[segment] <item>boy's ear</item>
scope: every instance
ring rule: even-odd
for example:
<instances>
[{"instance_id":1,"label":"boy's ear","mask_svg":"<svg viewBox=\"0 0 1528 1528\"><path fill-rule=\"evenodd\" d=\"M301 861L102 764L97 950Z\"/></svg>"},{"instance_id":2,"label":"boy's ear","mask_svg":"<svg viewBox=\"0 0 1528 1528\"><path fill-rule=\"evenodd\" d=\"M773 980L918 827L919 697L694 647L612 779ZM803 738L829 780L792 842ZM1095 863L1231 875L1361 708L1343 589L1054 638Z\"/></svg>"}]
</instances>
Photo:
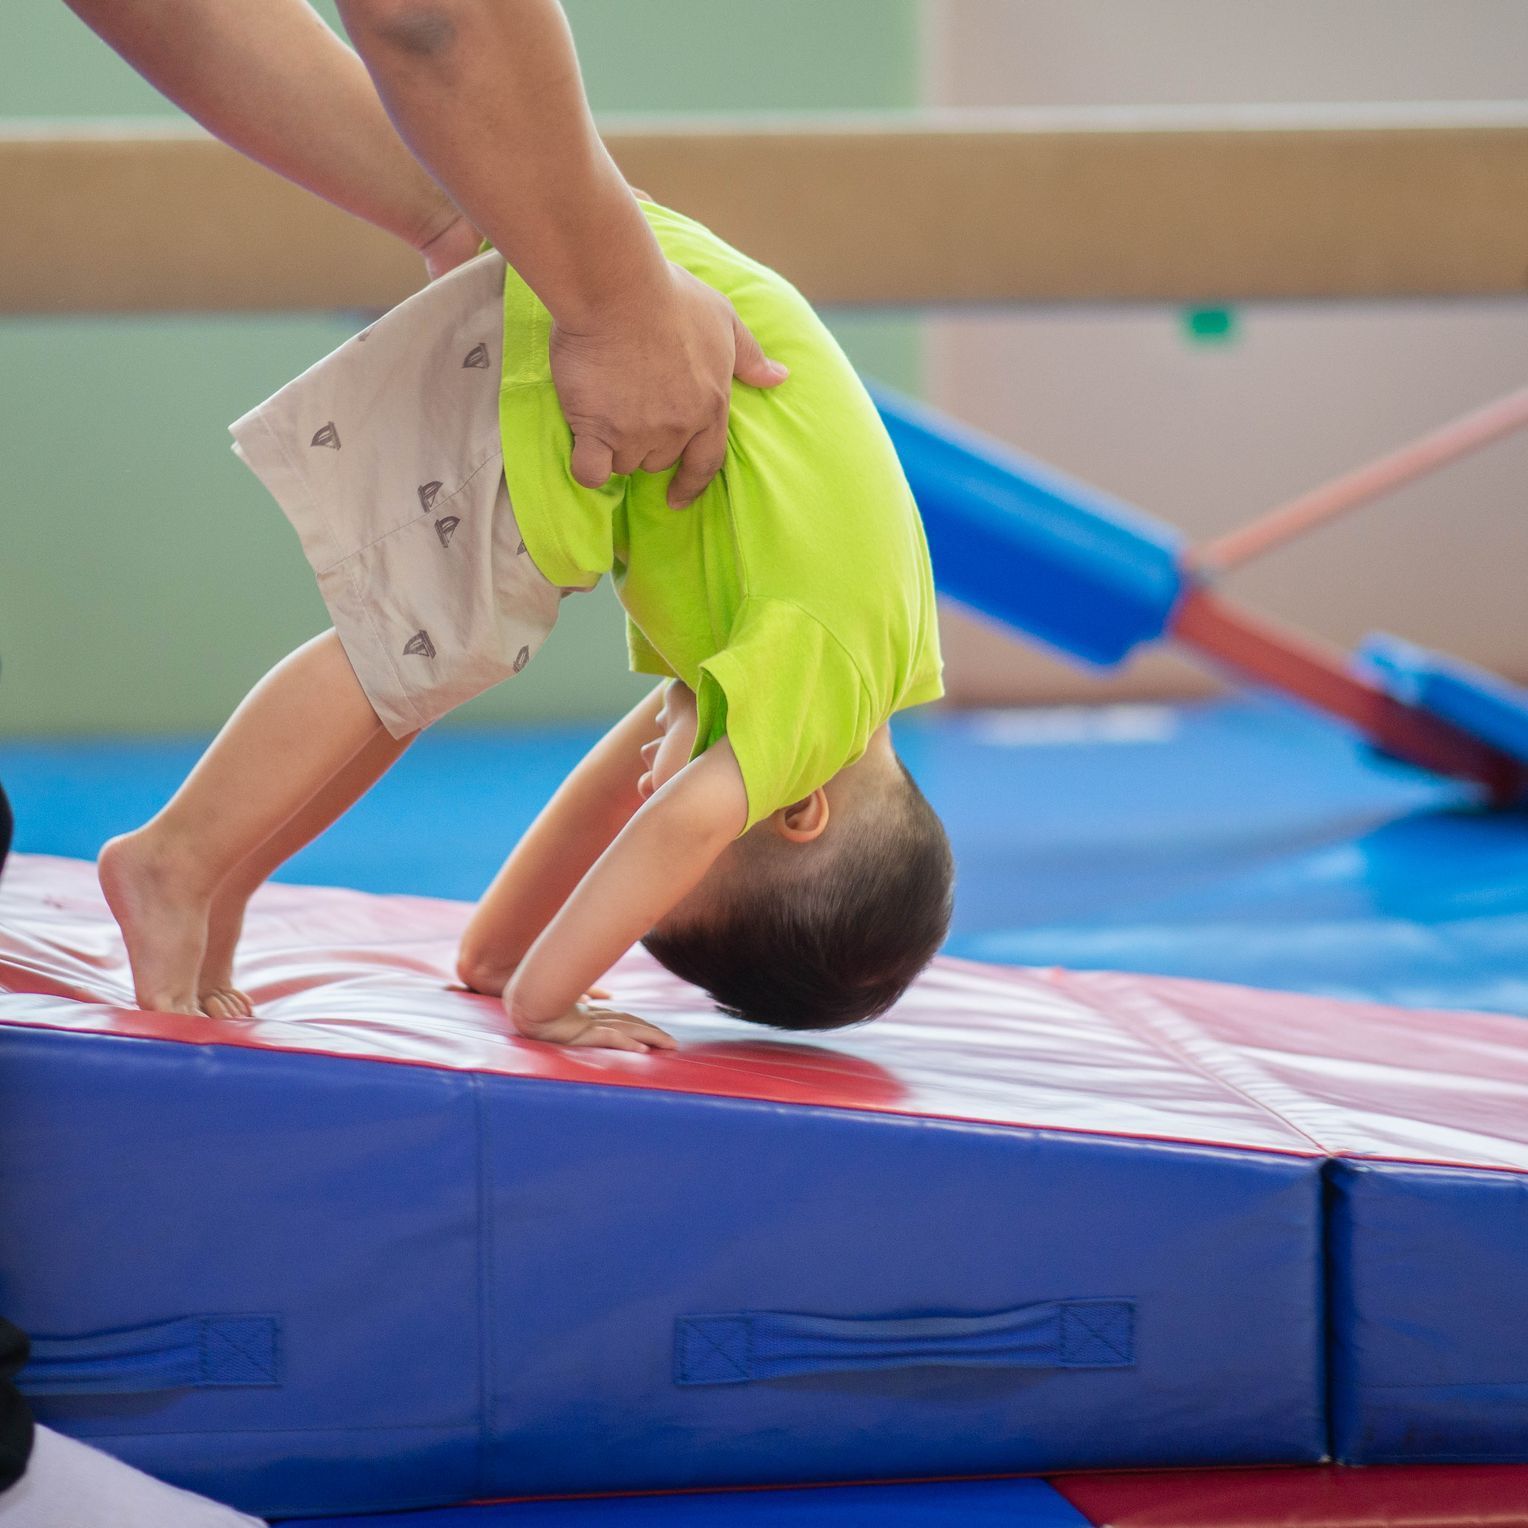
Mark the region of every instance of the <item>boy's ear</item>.
<instances>
[{"instance_id":1,"label":"boy's ear","mask_svg":"<svg viewBox=\"0 0 1528 1528\"><path fill-rule=\"evenodd\" d=\"M774 813L771 821L775 832L790 842L805 843L815 840L826 828L831 813L824 788L818 788L808 796Z\"/></svg>"}]
</instances>

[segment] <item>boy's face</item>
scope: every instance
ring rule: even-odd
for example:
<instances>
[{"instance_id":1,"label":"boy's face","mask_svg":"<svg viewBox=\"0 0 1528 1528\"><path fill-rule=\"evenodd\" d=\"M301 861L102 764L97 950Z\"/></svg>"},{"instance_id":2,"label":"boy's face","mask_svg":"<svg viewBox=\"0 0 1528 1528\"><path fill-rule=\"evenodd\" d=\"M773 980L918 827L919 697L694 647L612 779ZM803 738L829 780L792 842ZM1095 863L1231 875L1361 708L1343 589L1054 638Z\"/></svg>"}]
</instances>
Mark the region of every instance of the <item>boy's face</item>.
<instances>
[{"instance_id":1,"label":"boy's face","mask_svg":"<svg viewBox=\"0 0 1528 1528\"><path fill-rule=\"evenodd\" d=\"M644 802L679 772L691 758L697 727L695 694L679 680L668 683L663 704L657 716L658 735L640 749L644 769L637 786L639 796Z\"/></svg>"}]
</instances>

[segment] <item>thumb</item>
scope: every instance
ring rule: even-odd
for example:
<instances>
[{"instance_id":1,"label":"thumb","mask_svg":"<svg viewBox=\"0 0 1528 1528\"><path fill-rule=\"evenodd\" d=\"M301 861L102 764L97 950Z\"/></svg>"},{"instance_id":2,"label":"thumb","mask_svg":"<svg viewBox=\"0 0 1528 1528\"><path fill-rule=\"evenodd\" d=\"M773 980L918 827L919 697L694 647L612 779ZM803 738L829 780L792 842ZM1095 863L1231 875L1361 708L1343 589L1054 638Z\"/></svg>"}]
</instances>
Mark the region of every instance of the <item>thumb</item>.
<instances>
[{"instance_id":1,"label":"thumb","mask_svg":"<svg viewBox=\"0 0 1528 1528\"><path fill-rule=\"evenodd\" d=\"M735 348L734 376L746 385L763 388L777 385L789 376L789 369L782 364L765 357L759 343L734 312L733 321Z\"/></svg>"}]
</instances>

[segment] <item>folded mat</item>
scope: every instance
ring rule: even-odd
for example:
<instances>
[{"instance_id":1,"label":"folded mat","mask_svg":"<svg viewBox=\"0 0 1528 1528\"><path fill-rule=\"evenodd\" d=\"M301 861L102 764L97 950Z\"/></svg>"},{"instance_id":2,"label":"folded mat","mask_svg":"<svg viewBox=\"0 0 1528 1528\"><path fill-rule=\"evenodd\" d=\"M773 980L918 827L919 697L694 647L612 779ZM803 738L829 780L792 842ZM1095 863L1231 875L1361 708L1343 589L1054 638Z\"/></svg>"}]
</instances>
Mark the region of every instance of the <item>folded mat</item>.
<instances>
[{"instance_id":1,"label":"folded mat","mask_svg":"<svg viewBox=\"0 0 1528 1528\"><path fill-rule=\"evenodd\" d=\"M675 1029L683 1049L660 1057L562 1050L507 1037L497 1003L448 988L464 905L279 885L260 894L249 918L244 974L261 1016L235 1024L133 1011L119 945L86 865L22 856L0 886L0 1306L44 1341L28 1378L41 1418L168 1478L266 1515L374 1511L498 1496L1141 1466L1311 1462L1327 1452L1323 1180L1333 1169L1519 1183L1528 1161L1528 1070L1514 1021L1486 1015L1426 1014L1167 979L938 963L893 1014L864 1029L788 1044L717 1016L639 953L612 973L617 1000ZM1350 1260L1334 1308L1364 1311L1363 1355L1338 1356L1339 1403L1366 1408L1392 1321L1412 1341L1420 1287L1452 1270L1477 1228L1464 1210L1435 1247L1423 1221L1402 1291ZM1441 1306L1430 1315L1440 1394L1452 1352L1478 1362L1470 1310ZM1528 1457L1506 1420L1491 1434L1492 1457ZM1442 1457L1436 1393L1428 1393L1425 1457ZM1510 1302L1528 1271L1492 1265Z\"/></svg>"}]
</instances>

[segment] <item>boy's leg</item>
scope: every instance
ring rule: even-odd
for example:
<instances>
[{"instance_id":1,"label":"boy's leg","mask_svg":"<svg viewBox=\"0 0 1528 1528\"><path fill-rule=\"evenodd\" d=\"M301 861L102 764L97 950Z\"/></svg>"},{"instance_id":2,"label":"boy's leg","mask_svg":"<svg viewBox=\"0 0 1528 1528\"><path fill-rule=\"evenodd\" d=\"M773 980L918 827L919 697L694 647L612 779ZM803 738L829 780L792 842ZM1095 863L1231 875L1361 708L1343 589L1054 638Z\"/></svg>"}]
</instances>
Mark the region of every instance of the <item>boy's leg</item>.
<instances>
[{"instance_id":1,"label":"boy's leg","mask_svg":"<svg viewBox=\"0 0 1528 1528\"><path fill-rule=\"evenodd\" d=\"M99 870L103 891L126 941L138 1003L158 1011L196 1013L198 977L205 952L208 912L219 885L304 807L384 729L332 631L306 644L280 663L249 694L169 803L143 828L110 841L101 851Z\"/></svg>"},{"instance_id":2,"label":"boy's leg","mask_svg":"<svg viewBox=\"0 0 1528 1528\"><path fill-rule=\"evenodd\" d=\"M208 918L207 943L198 984L198 998L203 1011L216 1018L248 1016L253 1012L248 998L233 985L233 963L248 900L276 869L325 830L377 782L413 741L415 734L400 740L381 730L303 808L232 871L213 896Z\"/></svg>"}]
</instances>

